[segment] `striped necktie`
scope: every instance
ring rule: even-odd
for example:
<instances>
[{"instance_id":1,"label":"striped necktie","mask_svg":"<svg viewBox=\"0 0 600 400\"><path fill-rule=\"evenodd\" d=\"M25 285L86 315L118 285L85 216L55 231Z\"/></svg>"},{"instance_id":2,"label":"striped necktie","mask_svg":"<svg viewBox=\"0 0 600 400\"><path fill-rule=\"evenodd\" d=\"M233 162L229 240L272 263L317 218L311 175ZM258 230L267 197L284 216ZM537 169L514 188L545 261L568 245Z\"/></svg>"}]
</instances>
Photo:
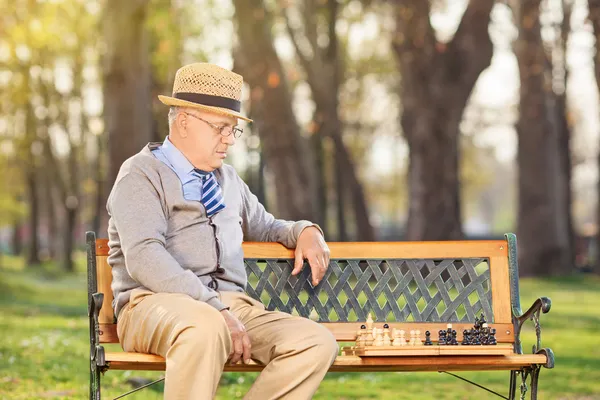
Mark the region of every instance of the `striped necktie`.
<instances>
[{"instance_id":1,"label":"striped necktie","mask_svg":"<svg viewBox=\"0 0 600 400\"><path fill-rule=\"evenodd\" d=\"M201 201L205 207L208 218L212 216L225 208L224 200L222 194L221 189L213 173L201 173L195 169L193 174L200 178L202 183L202 192Z\"/></svg>"}]
</instances>

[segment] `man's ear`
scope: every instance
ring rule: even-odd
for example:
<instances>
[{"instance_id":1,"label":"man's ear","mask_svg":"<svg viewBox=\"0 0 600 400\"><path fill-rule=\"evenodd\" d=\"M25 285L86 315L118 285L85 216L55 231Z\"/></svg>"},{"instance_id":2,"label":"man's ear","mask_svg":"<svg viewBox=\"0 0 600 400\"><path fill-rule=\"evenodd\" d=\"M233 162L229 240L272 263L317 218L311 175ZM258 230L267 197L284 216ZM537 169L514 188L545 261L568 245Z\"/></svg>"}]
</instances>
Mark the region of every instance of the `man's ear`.
<instances>
[{"instance_id":1,"label":"man's ear","mask_svg":"<svg viewBox=\"0 0 600 400\"><path fill-rule=\"evenodd\" d=\"M187 136L187 124L188 122L186 113L180 112L176 115L175 123L178 132L181 137L186 138Z\"/></svg>"}]
</instances>

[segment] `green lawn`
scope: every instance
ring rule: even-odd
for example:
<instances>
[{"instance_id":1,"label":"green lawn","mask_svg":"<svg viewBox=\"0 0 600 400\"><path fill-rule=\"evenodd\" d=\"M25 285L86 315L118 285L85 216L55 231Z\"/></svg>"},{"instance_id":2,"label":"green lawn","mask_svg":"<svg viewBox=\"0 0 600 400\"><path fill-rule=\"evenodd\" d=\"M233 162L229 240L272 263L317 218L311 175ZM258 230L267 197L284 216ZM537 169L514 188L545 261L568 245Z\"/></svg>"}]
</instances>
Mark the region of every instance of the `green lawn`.
<instances>
[{"instance_id":1,"label":"green lawn","mask_svg":"<svg viewBox=\"0 0 600 400\"><path fill-rule=\"evenodd\" d=\"M24 270L22 260L4 257L0 277L0 399L47 399L86 398L88 391L89 348L86 309L86 281L84 273L68 276L57 273L51 265ZM600 311L600 277L578 276L559 280L525 280L521 281L522 307L527 308L538 296L549 296L554 303L550 313L542 316L543 345L554 350L556 357L556 367L552 370L542 370L540 381L540 399L600 399ZM314 398L319 399L485 399L494 397L448 375L435 373L371 373L357 374L329 373ZM156 378L161 376L161 372L108 371L103 379L103 397L112 398L131 389L126 380L137 377ZM219 390L219 399L241 398L257 374L226 373ZM503 393L507 391L509 372L487 372L483 373L466 373L462 375ZM161 385L127 397L131 399L162 399ZM526 348L531 348L534 336L531 327L526 332Z\"/></svg>"}]
</instances>

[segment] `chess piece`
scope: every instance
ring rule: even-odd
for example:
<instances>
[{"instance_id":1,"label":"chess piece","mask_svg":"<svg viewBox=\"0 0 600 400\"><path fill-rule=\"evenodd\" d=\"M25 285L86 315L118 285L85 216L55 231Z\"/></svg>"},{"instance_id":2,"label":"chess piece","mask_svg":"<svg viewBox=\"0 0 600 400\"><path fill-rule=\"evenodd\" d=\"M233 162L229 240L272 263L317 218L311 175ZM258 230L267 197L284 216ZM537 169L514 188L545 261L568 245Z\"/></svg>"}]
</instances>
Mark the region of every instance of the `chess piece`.
<instances>
[{"instance_id":1,"label":"chess piece","mask_svg":"<svg viewBox=\"0 0 600 400\"><path fill-rule=\"evenodd\" d=\"M364 347L366 343L367 336L367 332L365 324L361 325L360 329L357 333L357 346L360 347Z\"/></svg>"},{"instance_id":2,"label":"chess piece","mask_svg":"<svg viewBox=\"0 0 600 400\"><path fill-rule=\"evenodd\" d=\"M415 333L415 345L423 345L423 343L420 336L421 333L420 330L416 330Z\"/></svg>"},{"instance_id":3,"label":"chess piece","mask_svg":"<svg viewBox=\"0 0 600 400\"><path fill-rule=\"evenodd\" d=\"M365 337L365 345L368 346L372 346L375 340L375 338L373 335L373 330L371 330L367 328L366 330Z\"/></svg>"},{"instance_id":4,"label":"chess piece","mask_svg":"<svg viewBox=\"0 0 600 400\"><path fill-rule=\"evenodd\" d=\"M402 346L406 346L407 344L407 342L405 336L405 332L404 330L400 330L400 345Z\"/></svg>"},{"instance_id":5,"label":"chess piece","mask_svg":"<svg viewBox=\"0 0 600 400\"><path fill-rule=\"evenodd\" d=\"M376 346L383 346L383 330L381 329L374 328L374 330L376 333L376 338L374 344Z\"/></svg>"},{"instance_id":6,"label":"chess piece","mask_svg":"<svg viewBox=\"0 0 600 400\"><path fill-rule=\"evenodd\" d=\"M410 337L409 346L415 346L416 344L416 334L415 330L410 330Z\"/></svg>"},{"instance_id":7,"label":"chess piece","mask_svg":"<svg viewBox=\"0 0 600 400\"><path fill-rule=\"evenodd\" d=\"M426 337L424 345L426 346L430 346L434 344L432 343L431 338L431 333L430 331L426 331L425 333Z\"/></svg>"},{"instance_id":8,"label":"chess piece","mask_svg":"<svg viewBox=\"0 0 600 400\"><path fill-rule=\"evenodd\" d=\"M446 336L447 332L443 330L439 330L438 335L439 333L438 344L441 345L446 345Z\"/></svg>"},{"instance_id":9,"label":"chess piece","mask_svg":"<svg viewBox=\"0 0 600 400\"><path fill-rule=\"evenodd\" d=\"M386 324L384 325L383 334L383 345L386 346L391 346L391 342L389 326L390 325Z\"/></svg>"},{"instance_id":10,"label":"chess piece","mask_svg":"<svg viewBox=\"0 0 600 400\"><path fill-rule=\"evenodd\" d=\"M457 337L457 333L456 330L453 329L452 332L451 345L458 345Z\"/></svg>"},{"instance_id":11,"label":"chess piece","mask_svg":"<svg viewBox=\"0 0 600 400\"><path fill-rule=\"evenodd\" d=\"M371 313L369 313L367 318L366 325L368 330L371 331L373 327L373 322L374 322L372 318Z\"/></svg>"},{"instance_id":12,"label":"chess piece","mask_svg":"<svg viewBox=\"0 0 600 400\"><path fill-rule=\"evenodd\" d=\"M398 330L394 328L392 331L393 340L392 342L392 346L400 346L400 337L399 332Z\"/></svg>"},{"instance_id":13,"label":"chess piece","mask_svg":"<svg viewBox=\"0 0 600 400\"><path fill-rule=\"evenodd\" d=\"M463 339L461 344L464 345L470 345L469 338L469 332L466 328L464 331L463 329Z\"/></svg>"},{"instance_id":14,"label":"chess piece","mask_svg":"<svg viewBox=\"0 0 600 400\"><path fill-rule=\"evenodd\" d=\"M495 336L496 334L496 329L492 328L490 331L490 339L488 344L493 345L497 345L497 340Z\"/></svg>"}]
</instances>

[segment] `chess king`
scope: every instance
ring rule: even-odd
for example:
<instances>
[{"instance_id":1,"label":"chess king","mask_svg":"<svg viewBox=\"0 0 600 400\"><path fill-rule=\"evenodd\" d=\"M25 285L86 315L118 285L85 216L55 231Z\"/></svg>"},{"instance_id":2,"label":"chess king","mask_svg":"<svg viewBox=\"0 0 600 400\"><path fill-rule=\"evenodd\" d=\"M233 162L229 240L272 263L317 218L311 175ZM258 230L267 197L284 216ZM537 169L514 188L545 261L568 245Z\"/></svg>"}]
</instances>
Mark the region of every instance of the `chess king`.
<instances>
[{"instance_id":1,"label":"chess king","mask_svg":"<svg viewBox=\"0 0 600 400\"><path fill-rule=\"evenodd\" d=\"M254 361L266 365L245 398L260 399L289 398L310 400L338 353L338 345L329 330L311 320L279 312L271 312L244 292L247 279L243 260L242 241L276 241L296 250L295 275L303 268L304 258L308 260L314 286L322 280L329 263L329 250L320 228L310 221L288 221L277 219L266 211L232 167L224 163L228 151L243 132L237 121L252 121L240 113L243 77L213 64L197 63L181 67L176 73L172 95L158 97L168 107L169 134L162 143L150 143L121 166L107 203L110 218L108 231L110 251L108 261L112 268L114 303L119 341L125 351L157 354L166 358L165 399L209 399L214 397L225 364Z\"/></svg>"}]
</instances>

